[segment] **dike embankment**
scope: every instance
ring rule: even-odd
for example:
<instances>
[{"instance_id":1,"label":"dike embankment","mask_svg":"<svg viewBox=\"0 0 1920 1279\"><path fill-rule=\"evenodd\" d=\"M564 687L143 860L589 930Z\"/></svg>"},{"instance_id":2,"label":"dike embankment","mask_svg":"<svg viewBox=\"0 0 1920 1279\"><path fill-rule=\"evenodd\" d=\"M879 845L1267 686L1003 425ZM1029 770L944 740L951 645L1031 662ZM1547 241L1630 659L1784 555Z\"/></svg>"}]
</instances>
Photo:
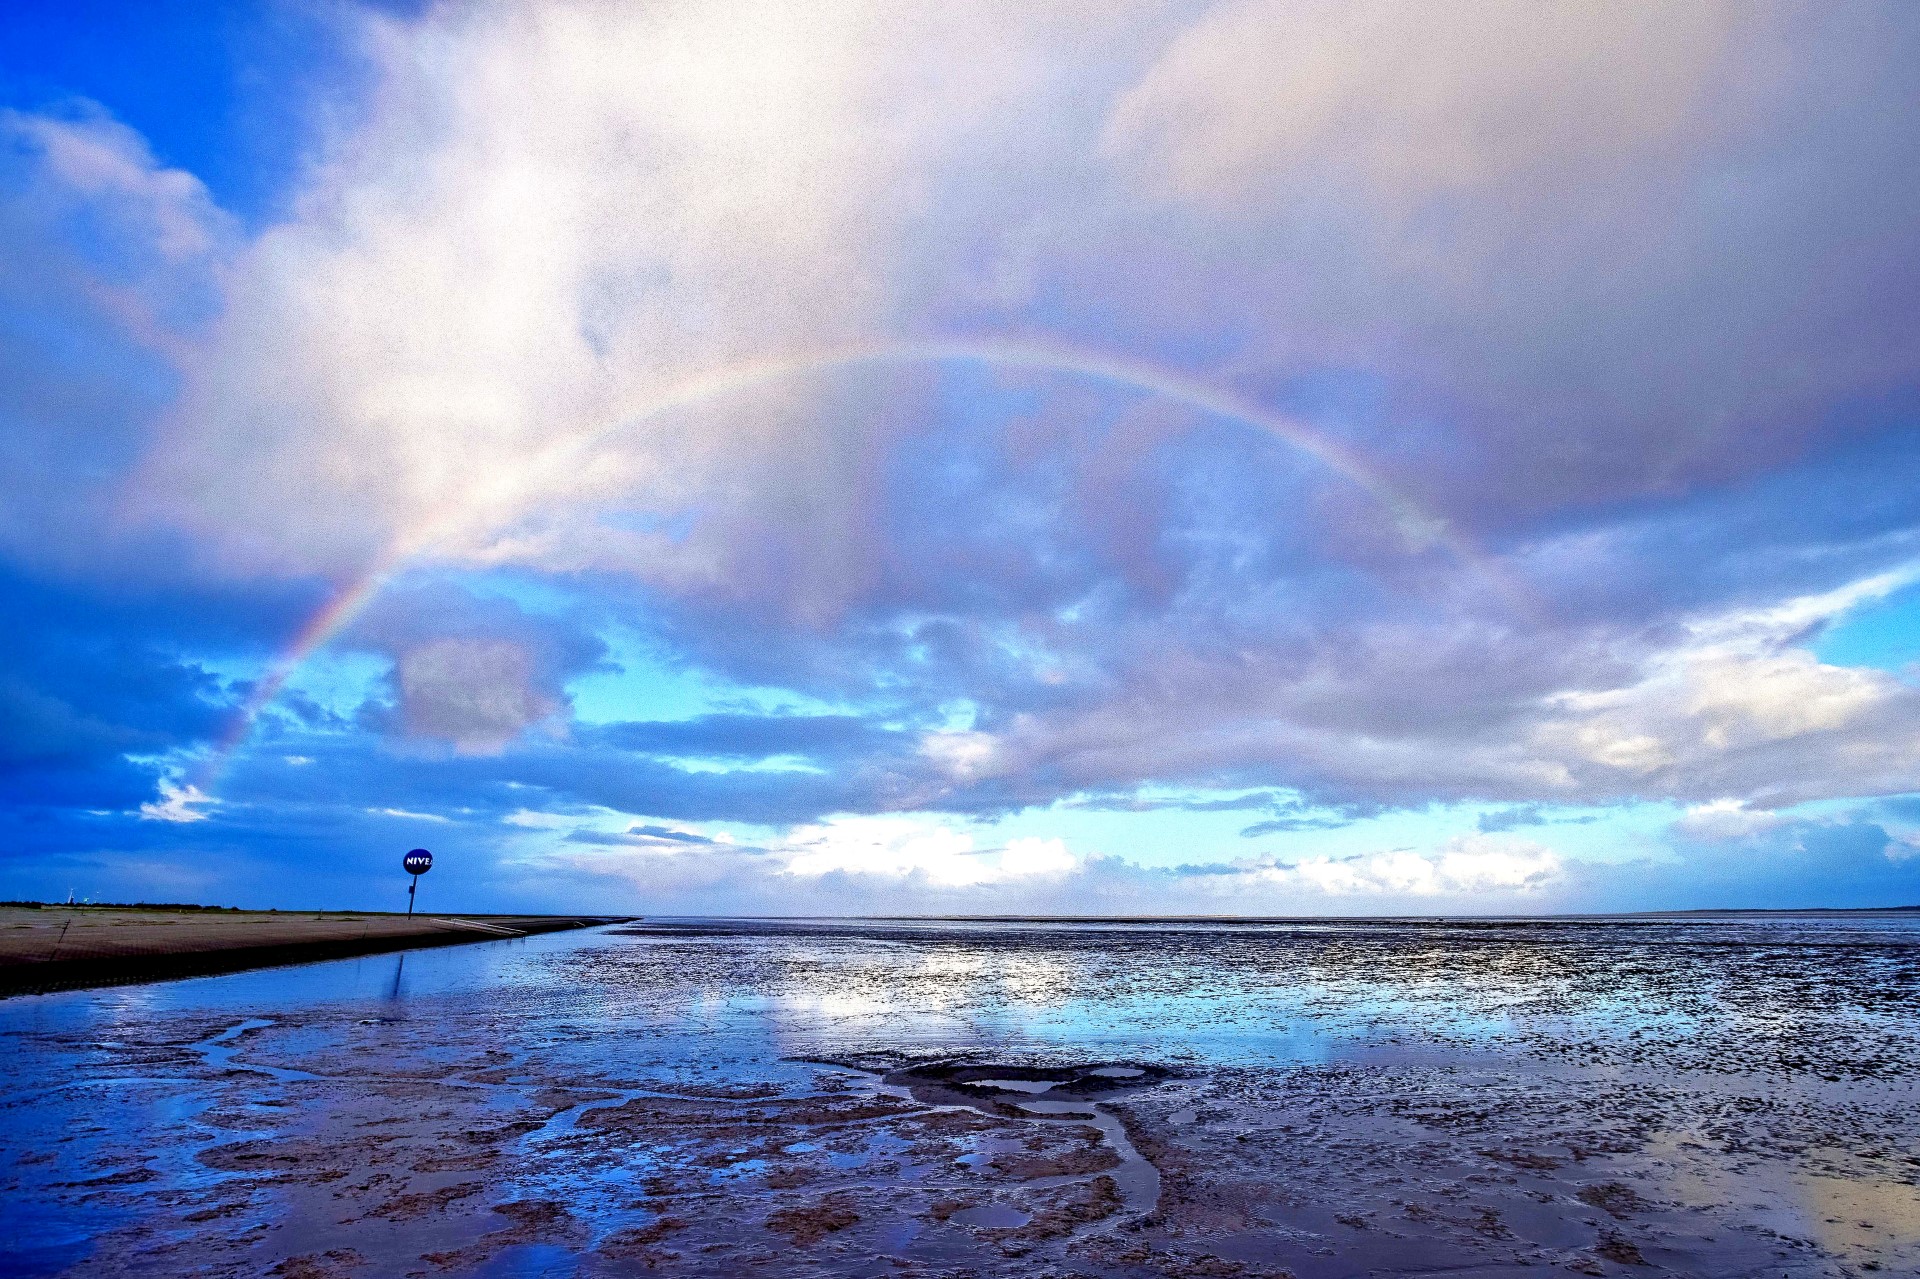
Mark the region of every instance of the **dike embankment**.
<instances>
[{"instance_id":1,"label":"dike embankment","mask_svg":"<svg viewBox=\"0 0 1920 1279\"><path fill-rule=\"evenodd\" d=\"M149 982L422 948L493 941L629 921L632 917L525 915L407 915L372 912L313 912L48 905L0 906L0 997L59 990Z\"/></svg>"}]
</instances>

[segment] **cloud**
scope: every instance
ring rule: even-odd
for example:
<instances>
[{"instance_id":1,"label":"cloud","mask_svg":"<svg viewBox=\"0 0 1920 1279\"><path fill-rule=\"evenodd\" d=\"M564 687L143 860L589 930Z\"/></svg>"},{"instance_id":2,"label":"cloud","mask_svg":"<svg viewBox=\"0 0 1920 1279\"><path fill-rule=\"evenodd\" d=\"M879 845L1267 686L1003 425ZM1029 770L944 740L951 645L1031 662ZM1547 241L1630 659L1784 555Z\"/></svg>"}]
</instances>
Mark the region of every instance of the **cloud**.
<instances>
[{"instance_id":1,"label":"cloud","mask_svg":"<svg viewBox=\"0 0 1920 1279\"><path fill-rule=\"evenodd\" d=\"M605 886L606 900L645 901L652 911L698 914L719 910L788 915L845 913L854 894L865 913L1265 916L1600 913L1622 911L1829 906L1876 907L1920 903L1920 859L1876 822L1797 819L1740 840L1682 844L1656 856L1606 862L1580 861L1534 841L1469 832L1422 847L1280 861L1260 859L1176 867L1150 866L1115 856L1069 854L1056 868L986 882L962 873L930 873L974 858L961 841L936 840L903 859L901 847L929 836L924 816L886 833L862 830L842 863L822 875L794 875L781 866L787 853L718 849L530 855L523 863L537 874L589 877ZM1754 876L1755 861L1765 862L1767 875Z\"/></svg>"},{"instance_id":2,"label":"cloud","mask_svg":"<svg viewBox=\"0 0 1920 1279\"><path fill-rule=\"evenodd\" d=\"M410 733L444 739L465 753L497 752L527 727L554 715L560 707L555 701L541 695L532 683L533 661L525 648L510 641L448 638L410 649L400 660L398 674L402 713Z\"/></svg>"},{"instance_id":3,"label":"cloud","mask_svg":"<svg viewBox=\"0 0 1920 1279\"><path fill-rule=\"evenodd\" d=\"M1336 829L1351 824L1354 819L1349 816L1329 814L1327 815L1287 816L1270 819L1247 826L1239 832L1242 837L1252 838L1270 834L1304 831Z\"/></svg>"},{"instance_id":4,"label":"cloud","mask_svg":"<svg viewBox=\"0 0 1920 1279\"><path fill-rule=\"evenodd\" d=\"M165 797L156 788L178 768L165 762L217 733L230 702L230 693L214 675L179 652L180 640L195 636L196 613L175 614L172 602L119 598L118 593L52 585L0 567L0 608L15 624L0 629L0 801L17 821L46 820L63 811L130 810Z\"/></svg>"},{"instance_id":5,"label":"cloud","mask_svg":"<svg viewBox=\"0 0 1920 1279\"><path fill-rule=\"evenodd\" d=\"M1407 849L1347 858L1323 858L1272 867L1261 875L1281 883L1302 885L1327 895L1406 895L1420 897L1537 890L1552 884L1563 873L1562 859L1549 848L1530 841L1476 834L1456 837L1436 853L1424 856Z\"/></svg>"},{"instance_id":6,"label":"cloud","mask_svg":"<svg viewBox=\"0 0 1920 1279\"><path fill-rule=\"evenodd\" d=\"M1257 791L1245 794L1206 798L1141 794L1125 795L1089 795L1066 801L1069 807L1104 811L1143 812L1174 810L1197 812L1236 811L1251 809L1263 809L1280 805L1282 801L1271 792Z\"/></svg>"},{"instance_id":7,"label":"cloud","mask_svg":"<svg viewBox=\"0 0 1920 1279\"><path fill-rule=\"evenodd\" d=\"M1144 75L1111 105L1102 148L1165 197L1201 202L1231 215L1253 201L1284 199L1288 179L1333 180L1396 212L1459 193L1532 189L1537 200L1553 200L1688 148L1710 106L1709 89L1724 77L1744 15L1736 6L1712 3L1642 7L1623 12L1499 2L1413 13L1392 3L1282 4L1217 4L1179 33Z\"/></svg>"},{"instance_id":8,"label":"cloud","mask_svg":"<svg viewBox=\"0 0 1920 1279\"><path fill-rule=\"evenodd\" d=\"M1905 857L1884 825L1854 816L1833 818L1793 817L1735 832L1722 823L1710 823L1702 837L1682 835L1669 854L1657 859L1575 868L1577 897L1596 910L1733 908L1794 909L1813 904L1831 907L1873 908L1920 904L1920 863Z\"/></svg>"},{"instance_id":9,"label":"cloud","mask_svg":"<svg viewBox=\"0 0 1920 1279\"><path fill-rule=\"evenodd\" d=\"M142 819L175 823L189 823L206 821L209 815L201 809L218 800L205 794L195 785L163 779L158 783L159 799L140 804L138 814Z\"/></svg>"},{"instance_id":10,"label":"cloud","mask_svg":"<svg viewBox=\"0 0 1920 1279\"><path fill-rule=\"evenodd\" d=\"M1059 839L1017 838L998 849L978 849L971 834L909 817L848 817L792 830L776 851L784 855L784 874L812 879L832 874L922 879L941 888L980 886L1031 877L1059 876L1075 869L1078 863Z\"/></svg>"},{"instance_id":11,"label":"cloud","mask_svg":"<svg viewBox=\"0 0 1920 1279\"><path fill-rule=\"evenodd\" d=\"M1786 819L1771 811L1749 809L1744 801L1733 799L1721 799L1690 807L1675 824L1676 831L1689 839L1708 841L1741 839L1765 832L1783 824Z\"/></svg>"},{"instance_id":12,"label":"cloud","mask_svg":"<svg viewBox=\"0 0 1920 1279\"><path fill-rule=\"evenodd\" d=\"M161 565L141 563L118 506L118 483L136 464L176 388L176 362L219 304L217 266L238 235L194 176L159 163L142 138L91 103L77 102L53 115L0 109L0 236L10 248L0 259L0 305L10 317L0 337L0 379L8 386L0 422L0 556L63 577L109 577L136 567L152 575L176 576Z\"/></svg>"},{"instance_id":13,"label":"cloud","mask_svg":"<svg viewBox=\"0 0 1920 1279\"><path fill-rule=\"evenodd\" d=\"M596 853L586 860L558 855L576 873L608 875L695 911L721 883L735 900L778 913L799 914L855 896L869 908L914 913L982 909L1044 913L1307 914L1348 911L1371 913L1441 909L1482 913L1504 909L1551 909L1562 903L1569 880L1561 857L1542 845L1509 837L1462 835L1424 852L1409 849L1281 863L1269 859L1161 870L1114 857L1076 855L1059 839L1019 838L996 848L980 848L971 833L923 815L842 818L794 828L762 848L652 847Z\"/></svg>"},{"instance_id":14,"label":"cloud","mask_svg":"<svg viewBox=\"0 0 1920 1279\"><path fill-rule=\"evenodd\" d=\"M74 102L69 115L57 116L0 110L0 131L11 147L34 158L45 178L36 195L46 204L64 205L68 216L109 220L92 244L122 252L131 245L145 245L164 264L195 261L212 257L235 232L231 218L215 204L203 183L191 173L159 164L141 135L111 117L94 102Z\"/></svg>"},{"instance_id":15,"label":"cloud","mask_svg":"<svg viewBox=\"0 0 1920 1279\"><path fill-rule=\"evenodd\" d=\"M515 821L570 824L566 814L601 809L674 822L730 821L780 825L813 822L833 813L911 810L914 796L932 789L886 755L737 761L644 754L598 740L598 725L575 725L565 736L526 732L496 753L450 751L394 733L374 714L345 727L308 727L280 717L267 717L254 728L252 748L237 755L222 775L220 794L224 801L260 812L337 803L482 818L513 816ZM288 763L288 754L309 759L307 764Z\"/></svg>"},{"instance_id":16,"label":"cloud","mask_svg":"<svg viewBox=\"0 0 1920 1279\"><path fill-rule=\"evenodd\" d=\"M495 754L525 731L541 726L551 732L564 732L568 682L581 675L608 669L606 644L594 633L594 623L571 609L543 613L465 582L431 579L398 583L383 594L341 639L337 647L374 653L392 662L391 689L397 714L373 703L361 708L364 722L409 736L448 743L464 754Z\"/></svg>"},{"instance_id":17,"label":"cloud","mask_svg":"<svg viewBox=\"0 0 1920 1279\"><path fill-rule=\"evenodd\" d=\"M571 442L635 412L690 375L841 341L965 326L1031 330L1033 299L1055 296L1066 335L1160 360L1200 359L1199 375L1287 399L1352 382L1379 412L1336 391L1314 425L1396 453L1383 469L1469 524L1509 528L1597 498L1656 494L1788 456L1809 438L1816 399L1909 386L1916 352L1879 325L1912 282L1906 255L1863 252L1897 230L1897 195L1860 196L1861 173L1903 174L1907 28L1896 11L1863 6L1813 32L1750 6L1700 5L1586 13L1519 5L1408 15L1393 6L1217 5L1184 22L1151 9L1043 7L982 26L938 7L838 5L801 23L778 6L691 5L634 12L504 2L359 22L368 78L303 172L285 220L231 254L220 331L182 363L188 389L138 486L144 507L232 567L353 571L395 542L502 563L617 566L688 594L766 595L817 620L866 597L893 567L872 536L890 456L917 432L926 379L798 380L650 420L585 456ZM1049 431L1104 396L1040 380ZM1707 324L1674 303L1737 295L1752 325ZM612 501L663 521L619 534L592 521ZM1731 376L1758 367L1816 370L1785 389ZM1334 485L1327 524L1379 522ZM1186 420L1137 424L1125 461ZM985 305L985 281L1018 278L1017 307ZM1723 195L1741 183L1769 191L1762 217ZM1652 255L1613 272L1590 269L1595 250ZM1566 240L1515 253L1513 222ZM1817 93L1834 65L1856 67L1849 96ZM1137 552L1155 539L1120 519L1110 536ZM1506 287L1488 273L1501 260L1525 273ZM1438 420L1405 421L1409 397ZM684 536L662 525L694 512Z\"/></svg>"},{"instance_id":18,"label":"cloud","mask_svg":"<svg viewBox=\"0 0 1920 1279\"><path fill-rule=\"evenodd\" d=\"M882 726L861 715L752 714L720 711L682 720L618 722L579 729L588 738L626 751L662 757L719 760L757 760L785 757L805 758L826 766L850 762L868 754L905 751L913 739L909 731Z\"/></svg>"},{"instance_id":19,"label":"cloud","mask_svg":"<svg viewBox=\"0 0 1920 1279\"><path fill-rule=\"evenodd\" d=\"M451 819L441 815L395 808L376 808L369 811L383 815L413 821L423 821L444 824L449 824Z\"/></svg>"},{"instance_id":20,"label":"cloud","mask_svg":"<svg viewBox=\"0 0 1920 1279\"><path fill-rule=\"evenodd\" d=\"M704 410L685 384L738 365L872 337L891 328L908 234L930 209L929 166L1020 78L1020 21L990 31L937 6L832 5L805 15L777 3L632 9L504 3L430 11L411 22L362 16L370 87L306 172L287 221L264 232L231 263L227 307L216 336L187 366L187 389L141 486L152 517L189 530L230 571L352 570L394 542L493 561L615 564L665 580L723 588L733 559L704 524L744 537L766 520L813 523L814 575L857 571L840 516L858 515L870 480L860 418L821 419L823 387L799 379ZM691 545L645 531L591 536L568 517L613 498L668 516L696 502L709 514ZM632 418L633 429L585 456L574 445ZM665 399L680 409L656 421L644 414Z\"/></svg>"},{"instance_id":21,"label":"cloud","mask_svg":"<svg viewBox=\"0 0 1920 1279\"><path fill-rule=\"evenodd\" d=\"M1483 813L1476 820L1476 828L1483 833L1499 833L1523 827L1569 824L1574 825L1589 825L1603 819L1599 813L1571 815L1549 812L1540 804L1522 804Z\"/></svg>"},{"instance_id":22,"label":"cloud","mask_svg":"<svg viewBox=\"0 0 1920 1279\"><path fill-rule=\"evenodd\" d=\"M563 837L566 842L611 847L636 847L668 852L679 851L688 846L711 845L722 842L695 832L652 825L635 825L622 832L607 832L582 828L571 830Z\"/></svg>"},{"instance_id":23,"label":"cloud","mask_svg":"<svg viewBox=\"0 0 1920 1279\"><path fill-rule=\"evenodd\" d=\"M1912 576L1908 567L1816 596L1695 620L1681 643L1646 657L1637 680L1612 689L1569 692L1549 698L1551 716L1535 730L1535 740L1567 761L1568 776L1594 775L1596 765L1628 788L1638 780L1656 793L1679 797L1737 796L1780 804L1834 796L1901 793L1920 785L1912 751L1920 739L1920 692L1878 669L1829 666L1792 642L1864 600L1882 597Z\"/></svg>"},{"instance_id":24,"label":"cloud","mask_svg":"<svg viewBox=\"0 0 1920 1279\"><path fill-rule=\"evenodd\" d=\"M1384 440L1421 441L1420 468L1400 472L1454 516L1478 527L1512 529L1558 507L1677 492L1761 470L1840 430L1825 405L1911 389L1920 347L1886 327L1920 283L1920 265L1884 174L1911 171L1915 143L1899 103L1914 90L1915 24L1897 6L1863 5L1833 24L1777 7L1685 3L1602 9L1508 3L1428 7L1244 3L1214 5L1183 30L1111 106L1100 139L1105 160L1160 212L1144 224L1130 272L1161 286L1149 304L1196 327L1231 314L1242 362L1286 379L1306 364L1387 371L1367 395L1336 400ZM1859 92L1830 92L1851 67Z\"/></svg>"},{"instance_id":25,"label":"cloud","mask_svg":"<svg viewBox=\"0 0 1920 1279\"><path fill-rule=\"evenodd\" d=\"M1899 579L1886 573L1846 589L1677 621L1669 630L1591 634L1554 652L1514 638L1463 630L1374 628L1304 653L1240 651L1224 662L1163 650L1151 672L1130 672L1096 697L1014 716L970 735L969 768L945 773L957 788L999 779L1020 799L1125 785L1285 782L1319 802L1411 806L1436 799L1601 804L1655 796L1699 801L1735 797L1776 805L1818 798L1903 793L1920 787L1913 744L1920 739L1920 693L1883 671L1825 665L1794 641Z\"/></svg>"}]
</instances>

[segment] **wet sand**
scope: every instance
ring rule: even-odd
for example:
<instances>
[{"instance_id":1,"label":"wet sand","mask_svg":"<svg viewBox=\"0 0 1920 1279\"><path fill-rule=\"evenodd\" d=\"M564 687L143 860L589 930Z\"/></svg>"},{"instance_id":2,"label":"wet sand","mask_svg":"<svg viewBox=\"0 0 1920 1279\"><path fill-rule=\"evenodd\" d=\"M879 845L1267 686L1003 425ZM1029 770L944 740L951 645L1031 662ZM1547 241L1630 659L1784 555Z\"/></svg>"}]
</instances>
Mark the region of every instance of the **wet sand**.
<instances>
[{"instance_id":1,"label":"wet sand","mask_svg":"<svg viewBox=\"0 0 1920 1279\"><path fill-rule=\"evenodd\" d=\"M154 987L18 999L0 1009L0 1129L11 1170L0 1185L9 1273L332 1276L731 1275L1150 1276L1587 1275L1828 1276L1920 1273L1920 940L1914 921L1734 921L1220 926L649 923L575 934Z\"/></svg>"},{"instance_id":2,"label":"wet sand","mask_svg":"<svg viewBox=\"0 0 1920 1279\"><path fill-rule=\"evenodd\" d=\"M429 946L446 945L587 927L609 922L609 917L582 917L475 915L453 917L353 912L266 912L46 906L0 908L0 997L23 993L163 980Z\"/></svg>"}]
</instances>

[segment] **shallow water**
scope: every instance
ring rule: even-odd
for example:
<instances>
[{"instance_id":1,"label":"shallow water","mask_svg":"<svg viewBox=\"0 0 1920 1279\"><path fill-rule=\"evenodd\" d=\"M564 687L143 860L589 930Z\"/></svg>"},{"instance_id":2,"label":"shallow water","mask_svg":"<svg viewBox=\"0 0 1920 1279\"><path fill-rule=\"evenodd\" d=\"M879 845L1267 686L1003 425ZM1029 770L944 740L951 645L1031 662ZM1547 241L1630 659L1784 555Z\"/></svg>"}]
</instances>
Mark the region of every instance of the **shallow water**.
<instances>
[{"instance_id":1,"label":"shallow water","mask_svg":"<svg viewBox=\"0 0 1920 1279\"><path fill-rule=\"evenodd\" d=\"M1409 1271L1754 1274L1920 1273L1920 917L1842 915L1557 921L1092 924L863 921L671 921L176 982L0 1001L1 1272L337 1275L715 1273L1367 1274Z\"/></svg>"}]
</instances>

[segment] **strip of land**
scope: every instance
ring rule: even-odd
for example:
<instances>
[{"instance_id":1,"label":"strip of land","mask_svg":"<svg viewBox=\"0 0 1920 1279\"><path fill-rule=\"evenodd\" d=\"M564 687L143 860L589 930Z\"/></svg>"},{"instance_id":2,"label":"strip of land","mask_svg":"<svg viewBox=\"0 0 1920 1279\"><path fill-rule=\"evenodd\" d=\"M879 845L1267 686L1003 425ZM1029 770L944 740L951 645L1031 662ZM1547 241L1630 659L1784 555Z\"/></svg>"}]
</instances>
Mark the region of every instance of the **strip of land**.
<instances>
[{"instance_id":1,"label":"strip of land","mask_svg":"<svg viewBox=\"0 0 1920 1279\"><path fill-rule=\"evenodd\" d=\"M411 916L373 912L264 912L206 909L162 909L131 907L0 906L0 996L164 980L418 948L503 939L627 921L627 917L520 915Z\"/></svg>"}]
</instances>

